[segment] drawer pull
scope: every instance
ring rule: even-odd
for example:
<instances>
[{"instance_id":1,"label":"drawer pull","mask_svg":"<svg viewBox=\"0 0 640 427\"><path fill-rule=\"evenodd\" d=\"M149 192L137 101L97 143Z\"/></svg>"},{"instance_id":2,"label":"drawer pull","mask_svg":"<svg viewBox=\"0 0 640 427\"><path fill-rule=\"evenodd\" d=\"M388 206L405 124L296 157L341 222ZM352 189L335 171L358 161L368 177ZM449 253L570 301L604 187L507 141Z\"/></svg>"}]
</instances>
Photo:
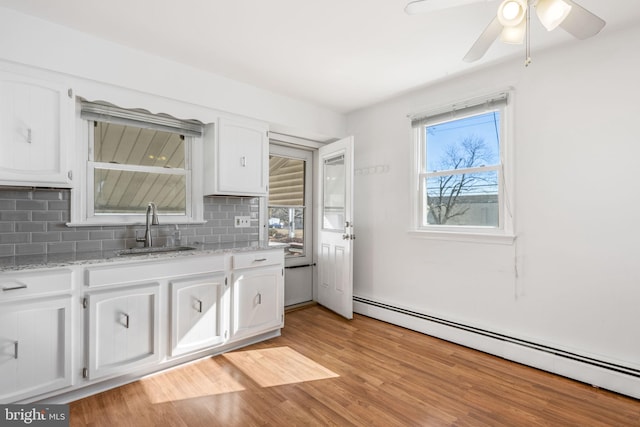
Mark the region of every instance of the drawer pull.
<instances>
[{"instance_id":1,"label":"drawer pull","mask_svg":"<svg viewBox=\"0 0 640 427\"><path fill-rule=\"evenodd\" d=\"M254 259L254 262L262 262L267 261L267 258L261 258L257 259Z\"/></svg>"},{"instance_id":2,"label":"drawer pull","mask_svg":"<svg viewBox=\"0 0 640 427\"><path fill-rule=\"evenodd\" d=\"M125 322L124 324L125 328L127 328L128 329L130 325L129 319L129 315L127 314L123 314L125 318Z\"/></svg>"},{"instance_id":3,"label":"drawer pull","mask_svg":"<svg viewBox=\"0 0 640 427\"><path fill-rule=\"evenodd\" d=\"M202 301L198 299L196 299L197 305L196 311L199 313L202 313Z\"/></svg>"},{"instance_id":4,"label":"drawer pull","mask_svg":"<svg viewBox=\"0 0 640 427\"><path fill-rule=\"evenodd\" d=\"M18 354L19 342L17 341L15 341L14 346L14 358L17 359L18 359Z\"/></svg>"},{"instance_id":5,"label":"drawer pull","mask_svg":"<svg viewBox=\"0 0 640 427\"><path fill-rule=\"evenodd\" d=\"M26 289L28 285L24 284L16 284L18 285L10 286L3 286L2 289L3 293L5 291L9 291L22 289Z\"/></svg>"},{"instance_id":6,"label":"drawer pull","mask_svg":"<svg viewBox=\"0 0 640 427\"><path fill-rule=\"evenodd\" d=\"M262 297L261 293L258 293L257 296L257 301L258 305L261 305L262 301Z\"/></svg>"}]
</instances>

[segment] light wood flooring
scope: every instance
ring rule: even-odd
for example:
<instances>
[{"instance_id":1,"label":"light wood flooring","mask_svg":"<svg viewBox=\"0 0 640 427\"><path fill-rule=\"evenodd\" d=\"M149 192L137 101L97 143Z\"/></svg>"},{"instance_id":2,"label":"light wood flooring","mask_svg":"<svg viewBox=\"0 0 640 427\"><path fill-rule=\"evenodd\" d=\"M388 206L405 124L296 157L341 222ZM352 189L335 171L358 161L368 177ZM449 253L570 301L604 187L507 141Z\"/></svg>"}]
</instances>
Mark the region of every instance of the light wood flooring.
<instances>
[{"instance_id":1,"label":"light wood flooring","mask_svg":"<svg viewBox=\"0 0 640 427\"><path fill-rule=\"evenodd\" d=\"M319 306L315 306L287 313L283 336L236 351L203 360L71 403L70 410L71 426L315 426L590 426L640 426L640 401L596 388L359 315L349 322Z\"/></svg>"}]
</instances>

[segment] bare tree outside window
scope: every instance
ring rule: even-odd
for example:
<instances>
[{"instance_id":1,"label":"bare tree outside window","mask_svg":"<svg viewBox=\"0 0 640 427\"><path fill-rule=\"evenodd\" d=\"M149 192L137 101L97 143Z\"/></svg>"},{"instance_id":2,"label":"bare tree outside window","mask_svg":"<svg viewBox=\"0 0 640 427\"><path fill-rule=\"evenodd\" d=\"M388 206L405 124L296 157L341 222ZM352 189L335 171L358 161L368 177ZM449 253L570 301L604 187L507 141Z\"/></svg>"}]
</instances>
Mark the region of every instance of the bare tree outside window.
<instances>
[{"instance_id":1,"label":"bare tree outside window","mask_svg":"<svg viewBox=\"0 0 640 427\"><path fill-rule=\"evenodd\" d=\"M430 225L495 226L499 225L499 202L498 197L500 156L499 149L499 139L497 131L499 117L493 112L426 127L426 153L428 164L427 173L423 174L425 181L425 222Z\"/></svg>"},{"instance_id":2,"label":"bare tree outside window","mask_svg":"<svg viewBox=\"0 0 640 427\"><path fill-rule=\"evenodd\" d=\"M427 202L431 219L430 223L443 225L449 223L455 218L466 215L475 203L497 203L497 178L495 174L479 173L462 173L457 175L444 175L429 179ZM475 136L467 136L460 143L449 146L438 170L454 170L476 168L491 164L495 155L482 138Z\"/></svg>"}]
</instances>

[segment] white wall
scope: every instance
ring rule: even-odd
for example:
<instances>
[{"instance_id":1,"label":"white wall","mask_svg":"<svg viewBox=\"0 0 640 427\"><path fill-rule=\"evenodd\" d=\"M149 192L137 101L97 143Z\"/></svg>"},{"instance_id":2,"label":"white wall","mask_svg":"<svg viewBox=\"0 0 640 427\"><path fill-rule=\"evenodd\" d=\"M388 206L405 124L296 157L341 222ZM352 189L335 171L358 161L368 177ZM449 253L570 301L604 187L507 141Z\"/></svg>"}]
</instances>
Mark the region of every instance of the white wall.
<instances>
[{"instance_id":1,"label":"white wall","mask_svg":"<svg viewBox=\"0 0 640 427\"><path fill-rule=\"evenodd\" d=\"M297 136L321 140L344 136L346 121L344 116L329 110L267 91L223 77L112 43L62 26L0 7L0 59L65 74L77 78L73 80L77 95L88 97L87 93L95 94L100 92L93 83L97 82L109 85L105 95L114 103L119 100L131 100L131 90L164 98L167 106L164 112L180 114L182 110L170 102L176 100L193 105L254 118L270 123L272 130ZM136 105L121 105L126 108Z\"/></svg>"},{"instance_id":2,"label":"white wall","mask_svg":"<svg viewBox=\"0 0 640 427\"><path fill-rule=\"evenodd\" d=\"M525 69L520 58L429 87L348 115L348 132L356 137L356 170L379 166L379 173L356 175L354 295L408 308L413 310L635 368L640 368L640 341L637 330L640 307L640 177L637 172L640 159L640 83L640 27L602 35L547 52L533 52L533 64ZM507 86L515 87L515 195L515 222L517 238L515 245L471 243L421 239L408 235L411 131L407 115L426 106L454 101L485 89L490 91Z\"/></svg>"}]
</instances>

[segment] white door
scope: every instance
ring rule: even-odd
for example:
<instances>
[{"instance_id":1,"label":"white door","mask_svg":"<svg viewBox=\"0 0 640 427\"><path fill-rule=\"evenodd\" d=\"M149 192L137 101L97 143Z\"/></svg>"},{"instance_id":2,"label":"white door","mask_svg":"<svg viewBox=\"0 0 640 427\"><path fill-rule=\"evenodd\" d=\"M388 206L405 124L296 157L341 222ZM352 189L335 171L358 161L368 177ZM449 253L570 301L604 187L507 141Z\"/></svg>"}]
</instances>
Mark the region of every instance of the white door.
<instances>
[{"instance_id":1,"label":"white door","mask_svg":"<svg viewBox=\"0 0 640 427\"><path fill-rule=\"evenodd\" d=\"M318 261L318 303L350 320L353 316L353 254L352 249L354 236L353 223L353 142L352 136L319 148L319 176L318 180L319 194L318 238L319 242Z\"/></svg>"}]
</instances>

